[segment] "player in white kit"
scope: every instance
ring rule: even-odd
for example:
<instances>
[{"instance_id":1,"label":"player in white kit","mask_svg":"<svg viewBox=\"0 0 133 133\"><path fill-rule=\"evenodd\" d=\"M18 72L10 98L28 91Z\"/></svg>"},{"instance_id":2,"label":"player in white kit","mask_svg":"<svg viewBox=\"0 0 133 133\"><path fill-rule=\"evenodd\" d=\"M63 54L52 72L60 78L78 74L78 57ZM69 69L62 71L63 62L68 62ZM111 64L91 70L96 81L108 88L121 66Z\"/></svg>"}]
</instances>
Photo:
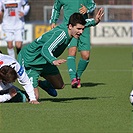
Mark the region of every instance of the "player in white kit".
<instances>
[{"instance_id":1,"label":"player in white kit","mask_svg":"<svg viewBox=\"0 0 133 133\"><path fill-rule=\"evenodd\" d=\"M30 7L27 0L0 0L0 15L2 19L2 29L4 33L4 37L6 42L7 42L7 50L8 54L14 58L15 58L15 53L13 47L13 40L15 43L17 53L18 54L21 49L23 40L24 26L25 22L24 20L24 16L28 14Z\"/></svg>"},{"instance_id":2,"label":"player in white kit","mask_svg":"<svg viewBox=\"0 0 133 133\"><path fill-rule=\"evenodd\" d=\"M12 85L14 84L12 84L16 79L17 78L19 83L20 83L25 90L28 96L29 96L30 102L30 103L37 104L39 103L36 99L34 92L34 89L31 82L30 81L30 80L27 75L23 67L21 66L20 65L16 60L16 59L13 58L8 55L3 55L5 54L0 53L0 102L3 102L8 101L17 94L18 90L19 90L20 93L20 90L16 87Z\"/></svg>"}]
</instances>

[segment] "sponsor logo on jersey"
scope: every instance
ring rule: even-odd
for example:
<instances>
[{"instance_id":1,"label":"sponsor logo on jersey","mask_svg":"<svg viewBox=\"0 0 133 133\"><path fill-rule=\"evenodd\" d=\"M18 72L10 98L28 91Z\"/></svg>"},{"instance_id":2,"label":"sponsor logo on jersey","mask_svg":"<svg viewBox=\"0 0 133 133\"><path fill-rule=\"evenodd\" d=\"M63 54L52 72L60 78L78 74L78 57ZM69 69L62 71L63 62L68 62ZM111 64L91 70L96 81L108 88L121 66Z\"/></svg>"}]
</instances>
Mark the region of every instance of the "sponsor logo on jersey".
<instances>
[{"instance_id":1,"label":"sponsor logo on jersey","mask_svg":"<svg viewBox=\"0 0 133 133\"><path fill-rule=\"evenodd\" d=\"M5 4L5 8L17 8L18 7L18 3L13 3L9 4Z\"/></svg>"},{"instance_id":2,"label":"sponsor logo on jersey","mask_svg":"<svg viewBox=\"0 0 133 133\"><path fill-rule=\"evenodd\" d=\"M4 64L2 63L4 62L0 60L0 65Z\"/></svg>"},{"instance_id":3,"label":"sponsor logo on jersey","mask_svg":"<svg viewBox=\"0 0 133 133\"><path fill-rule=\"evenodd\" d=\"M19 76L23 76L22 75L24 72L24 70L22 66L21 66L18 72Z\"/></svg>"},{"instance_id":4,"label":"sponsor logo on jersey","mask_svg":"<svg viewBox=\"0 0 133 133\"><path fill-rule=\"evenodd\" d=\"M69 72L72 72L74 70L70 69L69 68Z\"/></svg>"}]
</instances>

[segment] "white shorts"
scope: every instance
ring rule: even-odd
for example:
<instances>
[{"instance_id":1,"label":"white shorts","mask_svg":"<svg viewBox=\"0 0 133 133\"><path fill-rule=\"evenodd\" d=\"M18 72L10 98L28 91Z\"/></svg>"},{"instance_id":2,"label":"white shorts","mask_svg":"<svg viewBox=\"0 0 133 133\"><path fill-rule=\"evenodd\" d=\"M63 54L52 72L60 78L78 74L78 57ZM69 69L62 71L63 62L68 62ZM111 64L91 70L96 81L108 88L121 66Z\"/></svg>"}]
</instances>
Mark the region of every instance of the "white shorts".
<instances>
[{"instance_id":1,"label":"white shorts","mask_svg":"<svg viewBox=\"0 0 133 133\"><path fill-rule=\"evenodd\" d=\"M4 34L4 37L5 41L23 41L23 37L24 29L17 29L13 30L3 30Z\"/></svg>"}]
</instances>

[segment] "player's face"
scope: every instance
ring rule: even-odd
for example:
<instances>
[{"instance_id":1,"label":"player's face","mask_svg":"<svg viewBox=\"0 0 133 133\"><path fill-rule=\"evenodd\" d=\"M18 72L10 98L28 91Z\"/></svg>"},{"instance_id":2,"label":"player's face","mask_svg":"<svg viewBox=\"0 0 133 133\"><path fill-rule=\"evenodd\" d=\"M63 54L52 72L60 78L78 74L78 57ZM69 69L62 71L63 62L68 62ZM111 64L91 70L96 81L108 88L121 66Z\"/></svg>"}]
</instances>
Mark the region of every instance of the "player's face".
<instances>
[{"instance_id":1,"label":"player's face","mask_svg":"<svg viewBox=\"0 0 133 133\"><path fill-rule=\"evenodd\" d=\"M75 38L79 38L79 37L83 32L85 26L80 24L76 24L78 25L71 27L71 36L73 36Z\"/></svg>"}]
</instances>

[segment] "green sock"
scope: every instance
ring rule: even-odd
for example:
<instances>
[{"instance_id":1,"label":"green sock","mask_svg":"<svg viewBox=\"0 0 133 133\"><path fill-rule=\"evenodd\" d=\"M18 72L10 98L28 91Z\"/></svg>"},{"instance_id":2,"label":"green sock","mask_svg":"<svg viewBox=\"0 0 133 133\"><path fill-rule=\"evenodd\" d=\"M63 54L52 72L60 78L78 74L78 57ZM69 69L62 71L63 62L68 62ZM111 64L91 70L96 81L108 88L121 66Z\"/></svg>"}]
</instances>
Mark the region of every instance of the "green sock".
<instances>
[{"instance_id":1,"label":"green sock","mask_svg":"<svg viewBox=\"0 0 133 133\"><path fill-rule=\"evenodd\" d=\"M86 68L89 62L89 60L83 60L81 57L80 60L78 64L77 75L78 78L79 76L79 79Z\"/></svg>"},{"instance_id":2,"label":"green sock","mask_svg":"<svg viewBox=\"0 0 133 133\"><path fill-rule=\"evenodd\" d=\"M76 79L76 67L75 56L68 56L67 58L67 62L68 70L71 82L75 77Z\"/></svg>"}]
</instances>

